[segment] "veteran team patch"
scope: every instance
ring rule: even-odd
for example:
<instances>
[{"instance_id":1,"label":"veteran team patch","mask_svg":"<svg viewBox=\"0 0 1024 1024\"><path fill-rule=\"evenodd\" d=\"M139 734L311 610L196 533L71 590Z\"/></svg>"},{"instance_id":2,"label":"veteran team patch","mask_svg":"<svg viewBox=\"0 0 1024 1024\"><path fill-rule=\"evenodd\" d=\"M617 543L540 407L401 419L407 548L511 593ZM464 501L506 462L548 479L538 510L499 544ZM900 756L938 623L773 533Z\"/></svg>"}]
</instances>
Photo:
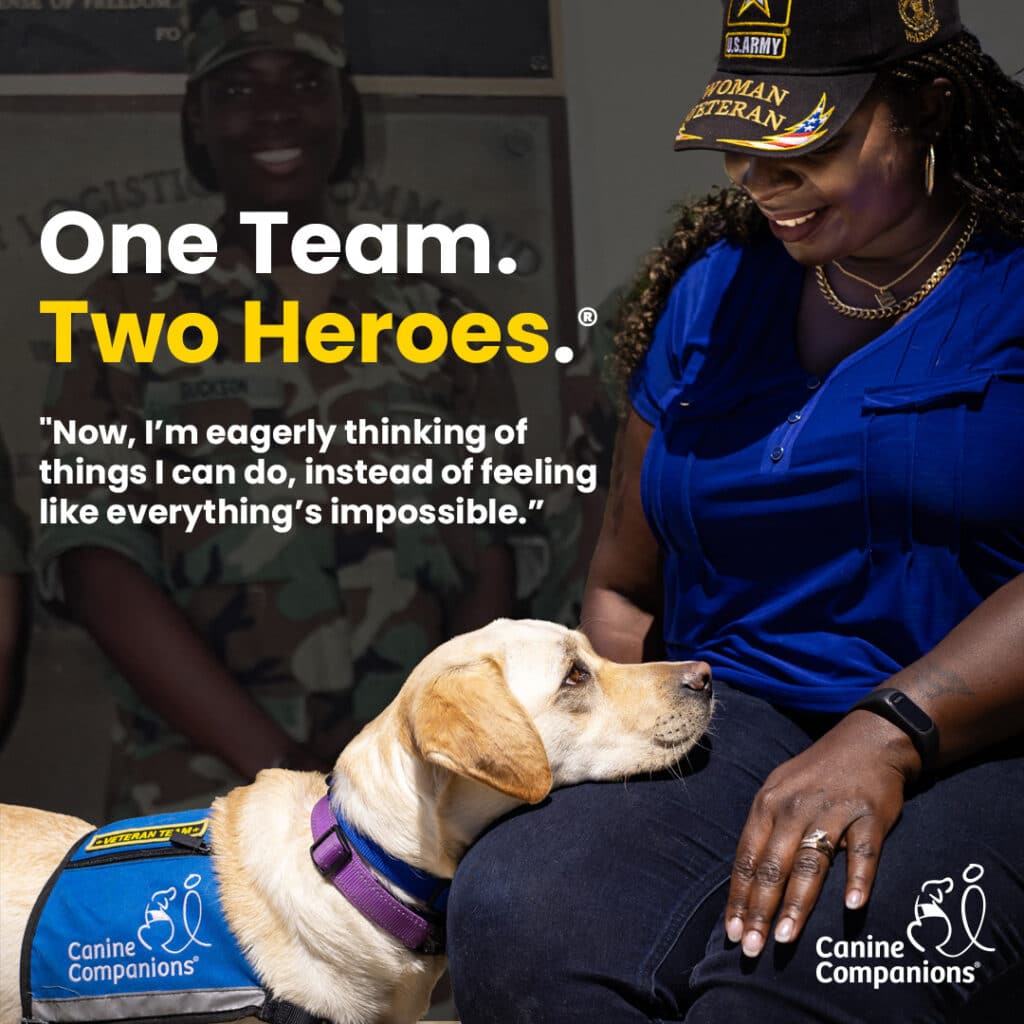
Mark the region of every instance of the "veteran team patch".
<instances>
[{"instance_id":1,"label":"veteran team patch","mask_svg":"<svg viewBox=\"0 0 1024 1024\"><path fill-rule=\"evenodd\" d=\"M126 828L112 831L99 831L95 833L84 848L85 852L107 851L144 846L153 844L169 842L174 834L197 838L204 836L208 828L208 819L201 819L193 821L147 827Z\"/></svg>"}]
</instances>

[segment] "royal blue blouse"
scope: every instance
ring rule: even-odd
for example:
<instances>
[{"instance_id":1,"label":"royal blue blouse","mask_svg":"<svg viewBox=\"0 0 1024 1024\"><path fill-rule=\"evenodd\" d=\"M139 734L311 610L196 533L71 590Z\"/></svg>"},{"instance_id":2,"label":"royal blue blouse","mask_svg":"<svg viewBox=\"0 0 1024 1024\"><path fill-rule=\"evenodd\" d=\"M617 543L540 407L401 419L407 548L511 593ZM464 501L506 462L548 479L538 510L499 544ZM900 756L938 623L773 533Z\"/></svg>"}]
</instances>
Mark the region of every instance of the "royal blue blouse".
<instances>
[{"instance_id":1,"label":"royal blue blouse","mask_svg":"<svg viewBox=\"0 0 1024 1024\"><path fill-rule=\"evenodd\" d=\"M880 336L845 359L823 378L807 374L798 360L794 330L803 272L774 238L742 247L718 242L690 266L674 289L644 363L630 386L634 409L655 428L644 462L641 489L645 515L663 551L665 586L665 639L669 657L706 659L719 679L786 707L841 712L866 692L929 650L987 596L1024 569L1024 249L997 248L977 238L952 271L920 305Z\"/></svg>"}]
</instances>

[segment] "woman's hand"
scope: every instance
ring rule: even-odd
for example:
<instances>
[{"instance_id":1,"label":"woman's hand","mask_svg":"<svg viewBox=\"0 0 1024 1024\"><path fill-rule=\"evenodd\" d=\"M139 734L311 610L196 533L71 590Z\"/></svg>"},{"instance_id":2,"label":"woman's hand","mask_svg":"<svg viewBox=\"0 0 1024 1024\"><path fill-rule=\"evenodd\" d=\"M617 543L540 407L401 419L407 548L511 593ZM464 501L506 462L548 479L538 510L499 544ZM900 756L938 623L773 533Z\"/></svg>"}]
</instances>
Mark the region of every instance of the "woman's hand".
<instances>
[{"instance_id":1,"label":"woman's hand","mask_svg":"<svg viewBox=\"0 0 1024 1024\"><path fill-rule=\"evenodd\" d=\"M845 718L806 751L775 768L755 798L737 848L726 911L726 931L730 941L741 942L745 955L758 956L777 913L774 935L778 943L796 940L816 902L831 864L827 853L800 845L802 839L821 829L835 847L843 845L847 850L846 908L862 908L870 894L883 841L901 813L906 784L921 766L910 740L896 727L867 711L857 711Z\"/></svg>"}]
</instances>

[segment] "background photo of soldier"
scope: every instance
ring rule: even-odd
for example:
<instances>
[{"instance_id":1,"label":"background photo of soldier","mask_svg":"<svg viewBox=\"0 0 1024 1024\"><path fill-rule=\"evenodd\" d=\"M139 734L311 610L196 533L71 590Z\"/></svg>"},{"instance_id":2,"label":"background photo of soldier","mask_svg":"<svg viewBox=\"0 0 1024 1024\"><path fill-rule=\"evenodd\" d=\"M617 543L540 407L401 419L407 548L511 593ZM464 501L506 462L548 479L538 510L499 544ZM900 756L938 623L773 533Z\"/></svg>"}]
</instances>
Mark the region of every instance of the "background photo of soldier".
<instances>
[{"instance_id":1,"label":"background photo of soldier","mask_svg":"<svg viewBox=\"0 0 1024 1024\"><path fill-rule=\"evenodd\" d=\"M4 440L0 434L0 749L4 746L16 719L24 684L24 664L30 627L30 607L28 581L28 532L27 521L15 501L11 464Z\"/></svg>"},{"instance_id":2,"label":"background photo of soldier","mask_svg":"<svg viewBox=\"0 0 1024 1024\"><path fill-rule=\"evenodd\" d=\"M577 467L594 466L594 489L582 493L573 487L537 488L536 495L544 500L543 514L535 528L509 537L515 553L517 616L551 620L574 628L579 624L583 592L591 556L598 538L608 486L617 420L604 337L597 324L577 345L573 362L563 369L559 385L560 450L551 454L556 461Z\"/></svg>"},{"instance_id":3,"label":"background photo of soldier","mask_svg":"<svg viewBox=\"0 0 1024 1024\"><path fill-rule=\"evenodd\" d=\"M183 530L107 526L47 528L39 543L44 595L64 605L106 652L121 677L115 682L120 733L114 746L109 815L193 805L270 765L326 769L347 739L388 701L414 663L444 638L515 610L513 556L503 536L493 529L407 527L381 535L367 529L296 528L286 535L265 527L222 526ZM301 274L288 261L290 236L279 230L272 276L259 278L252 270L252 234L237 224L238 210L287 209L292 229L308 221L331 222L329 187L355 167L362 143L358 99L346 70L336 3L198 3L190 4L189 84L182 115L184 149L191 172L224 197L216 268L198 278L173 273L157 279L139 273L100 279L88 291L91 312L204 312L219 325L217 359L196 367L158 359L152 365L102 364L83 337L76 342L76 361L53 372L46 413L91 422L125 421L140 438L143 418L196 425L317 420L442 418L486 422L515 421L514 390L494 364L473 367L456 361L420 366L403 361L384 345L379 367L242 361L243 303L260 300L264 322L281 322L283 299L299 299L302 320L327 309L355 318L360 312L434 312L449 324L470 307L455 292L424 277L357 279L343 272L316 277ZM68 461L78 454L110 462L232 462L240 475L246 455L186 446L78 451L67 445L48 453ZM191 486L164 490L150 483L117 496L118 501L197 501L245 496L245 488ZM333 449L320 462L345 462L353 454L384 459L454 461L462 452ZM348 487L345 502L416 501L414 490L364 492ZM279 496L327 503L331 489L300 486ZM305 451L269 453L301 479ZM60 485L49 492L84 498L83 488ZM97 488L88 499L102 505L111 495ZM258 488L252 500L271 500L270 488Z\"/></svg>"}]
</instances>

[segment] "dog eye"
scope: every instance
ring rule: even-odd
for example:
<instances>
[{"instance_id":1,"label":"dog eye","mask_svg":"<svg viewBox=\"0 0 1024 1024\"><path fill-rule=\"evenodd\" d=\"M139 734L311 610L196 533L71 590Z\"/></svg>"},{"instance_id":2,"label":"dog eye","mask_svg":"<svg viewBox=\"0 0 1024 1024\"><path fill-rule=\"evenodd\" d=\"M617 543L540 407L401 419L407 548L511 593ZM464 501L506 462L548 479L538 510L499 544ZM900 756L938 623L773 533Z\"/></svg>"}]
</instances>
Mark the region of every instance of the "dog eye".
<instances>
[{"instance_id":1,"label":"dog eye","mask_svg":"<svg viewBox=\"0 0 1024 1024\"><path fill-rule=\"evenodd\" d=\"M583 685L590 681L591 677L591 673L582 664L575 662L563 680L562 685L570 687Z\"/></svg>"}]
</instances>

